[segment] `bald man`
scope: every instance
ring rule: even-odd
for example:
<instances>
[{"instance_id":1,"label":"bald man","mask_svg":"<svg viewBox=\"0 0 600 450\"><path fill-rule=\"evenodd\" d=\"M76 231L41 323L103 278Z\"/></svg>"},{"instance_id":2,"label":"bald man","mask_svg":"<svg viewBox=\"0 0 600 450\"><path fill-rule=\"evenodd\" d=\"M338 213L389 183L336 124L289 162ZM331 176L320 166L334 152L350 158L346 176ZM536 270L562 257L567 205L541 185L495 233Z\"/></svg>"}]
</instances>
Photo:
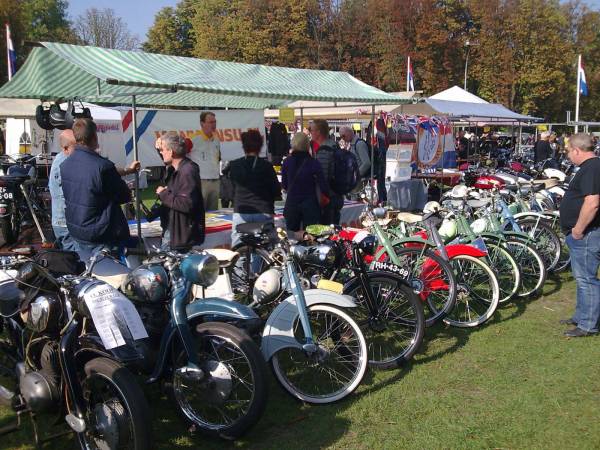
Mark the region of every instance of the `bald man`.
<instances>
[{"instance_id":1,"label":"bald man","mask_svg":"<svg viewBox=\"0 0 600 450\"><path fill-rule=\"evenodd\" d=\"M73 151L76 143L72 129L68 129L61 132L59 136L59 144L62 151L56 155L51 167L48 184L51 196L52 206L52 225L55 236L55 244L58 249L76 251L77 247L75 241L70 237L67 226L65 216L65 202L62 187L60 168L61 165Z\"/></svg>"}]
</instances>

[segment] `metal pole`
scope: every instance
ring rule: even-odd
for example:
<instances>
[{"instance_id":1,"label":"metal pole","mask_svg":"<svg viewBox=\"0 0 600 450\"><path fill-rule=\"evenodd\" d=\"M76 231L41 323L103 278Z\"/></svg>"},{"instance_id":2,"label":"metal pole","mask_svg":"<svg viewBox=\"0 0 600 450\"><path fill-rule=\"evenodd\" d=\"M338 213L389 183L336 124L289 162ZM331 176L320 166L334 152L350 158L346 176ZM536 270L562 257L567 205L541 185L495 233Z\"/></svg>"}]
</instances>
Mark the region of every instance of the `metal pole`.
<instances>
[{"instance_id":1,"label":"metal pole","mask_svg":"<svg viewBox=\"0 0 600 450\"><path fill-rule=\"evenodd\" d=\"M576 100L575 119L575 123L579 122L579 113L580 91L580 84L579 67L581 67L581 53L578 57L577 76ZM575 133L577 133L579 128L578 125L575 125Z\"/></svg>"},{"instance_id":2,"label":"metal pole","mask_svg":"<svg viewBox=\"0 0 600 450\"><path fill-rule=\"evenodd\" d=\"M303 115L303 107L300 107L300 123L301 121L300 127L300 131L303 132L304 132Z\"/></svg>"},{"instance_id":3,"label":"metal pole","mask_svg":"<svg viewBox=\"0 0 600 450\"><path fill-rule=\"evenodd\" d=\"M468 40L465 44L467 47L465 64L464 79L464 90L467 91L467 77L468 65L470 46L469 47L469 42Z\"/></svg>"},{"instance_id":4,"label":"metal pole","mask_svg":"<svg viewBox=\"0 0 600 450\"><path fill-rule=\"evenodd\" d=\"M139 172L135 170L135 208L136 222L138 241L138 246L142 247L141 217L140 199L139 190ZM133 150L133 155L134 161L139 161L139 157L137 141L138 141L137 134L137 122L136 95L132 95L132 128Z\"/></svg>"},{"instance_id":5,"label":"metal pole","mask_svg":"<svg viewBox=\"0 0 600 450\"><path fill-rule=\"evenodd\" d=\"M373 181L374 177L374 167L373 160L374 162L375 141L376 143L375 136L375 128L376 130L375 121L375 105L372 105L371 118L371 125L372 123L371 130L371 172L370 180L371 188L371 204L373 203L374 195ZM385 186L385 183L382 184Z\"/></svg>"},{"instance_id":6,"label":"metal pole","mask_svg":"<svg viewBox=\"0 0 600 450\"><path fill-rule=\"evenodd\" d=\"M521 155L522 153L522 123L519 123L519 128L518 147L518 154Z\"/></svg>"}]
</instances>

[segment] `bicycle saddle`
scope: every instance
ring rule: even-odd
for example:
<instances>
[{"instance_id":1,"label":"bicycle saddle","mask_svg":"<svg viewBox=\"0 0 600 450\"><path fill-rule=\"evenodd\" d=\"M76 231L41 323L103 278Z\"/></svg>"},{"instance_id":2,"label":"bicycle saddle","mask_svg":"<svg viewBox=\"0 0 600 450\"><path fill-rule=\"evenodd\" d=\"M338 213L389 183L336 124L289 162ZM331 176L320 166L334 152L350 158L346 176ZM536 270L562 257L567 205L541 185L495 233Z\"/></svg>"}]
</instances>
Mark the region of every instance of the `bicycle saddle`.
<instances>
[{"instance_id":1,"label":"bicycle saddle","mask_svg":"<svg viewBox=\"0 0 600 450\"><path fill-rule=\"evenodd\" d=\"M472 199L474 200L467 200L467 205L468 205L473 208L477 209L483 207L487 205L491 202L491 199L476 199L478 200Z\"/></svg>"},{"instance_id":2,"label":"bicycle saddle","mask_svg":"<svg viewBox=\"0 0 600 450\"><path fill-rule=\"evenodd\" d=\"M226 268L232 266L240 255L238 252L233 251L226 249L217 248L213 249L204 249L205 252L214 256L218 260L220 268Z\"/></svg>"},{"instance_id":3,"label":"bicycle saddle","mask_svg":"<svg viewBox=\"0 0 600 450\"><path fill-rule=\"evenodd\" d=\"M273 222L249 222L247 223L240 224L236 226L236 232L243 234L264 234L272 232L275 228Z\"/></svg>"},{"instance_id":4,"label":"bicycle saddle","mask_svg":"<svg viewBox=\"0 0 600 450\"><path fill-rule=\"evenodd\" d=\"M417 223L423 221L427 216L428 215L415 214L407 212L400 212L402 213L398 213L397 218L399 220L406 223Z\"/></svg>"}]
</instances>

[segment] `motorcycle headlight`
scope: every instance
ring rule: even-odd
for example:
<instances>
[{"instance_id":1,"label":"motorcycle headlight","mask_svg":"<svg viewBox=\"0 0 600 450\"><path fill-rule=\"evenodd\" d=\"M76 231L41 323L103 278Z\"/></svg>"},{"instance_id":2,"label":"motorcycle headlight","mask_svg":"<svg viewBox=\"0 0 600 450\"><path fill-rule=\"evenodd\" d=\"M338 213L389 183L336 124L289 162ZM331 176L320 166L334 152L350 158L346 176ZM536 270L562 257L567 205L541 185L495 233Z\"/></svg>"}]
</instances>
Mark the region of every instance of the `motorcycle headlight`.
<instances>
[{"instance_id":1,"label":"motorcycle headlight","mask_svg":"<svg viewBox=\"0 0 600 450\"><path fill-rule=\"evenodd\" d=\"M193 284L196 284L205 287L207 287L214 284L219 274L219 264L217 258L212 255L196 253L197 254L191 254L184 259L181 264L181 269L185 278Z\"/></svg>"}]
</instances>

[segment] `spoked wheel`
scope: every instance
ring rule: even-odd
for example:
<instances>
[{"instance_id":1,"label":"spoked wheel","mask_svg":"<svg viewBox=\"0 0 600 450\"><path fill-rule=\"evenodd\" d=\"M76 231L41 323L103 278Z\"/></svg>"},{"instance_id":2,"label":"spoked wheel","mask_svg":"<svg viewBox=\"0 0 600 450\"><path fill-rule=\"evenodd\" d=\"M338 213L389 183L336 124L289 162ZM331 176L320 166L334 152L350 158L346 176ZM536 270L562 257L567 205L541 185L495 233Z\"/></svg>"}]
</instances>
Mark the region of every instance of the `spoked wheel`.
<instances>
[{"instance_id":1,"label":"spoked wheel","mask_svg":"<svg viewBox=\"0 0 600 450\"><path fill-rule=\"evenodd\" d=\"M559 237L550 225L540 219L527 218L518 222L519 226L523 232L529 235L537 251L542 258L547 271L553 271L559 262L561 255L561 242Z\"/></svg>"},{"instance_id":2,"label":"spoked wheel","mask_svg":"<svg viewBox=\"0 0 600 450\"><path fill-rule=\"evenodd\" d=\"M301 349L287 348L281 350L272 357L271 362L275 376L282 386L293 396L304 402L319 404L331 403L342 399L354 391L363 379L368 363L367 349L365 339L359 327L351 317L340 309L327 305L310 305L307 312L317 350L310 353ZM297 342L304 342L304 333L298 317L293 327Z\"/></svg>"},{"instance_id":3,"label":"spoked wheel","mask_svg":"<svg viewBox=\"0 0 600 450\"><path fill-rule=\"evenodd\" d=\"M569 248L566 243L566 237L563 232L559 224L553 227L553 229L557 234L560 240L561 244L561 251L559 260L557 264L551 272L557 273L561 272L570 267L570 252Z\"/></svg>"},{"instance_id":4,"label":"spoked wheel","mask_svg":"<svg viewBox=\"0 0 600 450\"><path fill-rule=\"evenodd\" d=\"M105 450L127 449L138 450L148 449L152 445L150 408L146 401L142 391L131 372L114 361L106 358L96 358L89 361L85 366L85 377L82 383L83 394L87 407L85 412L87 429L84 433L84 439L91 449Z\"/></svg>"},{"instance_id":5,"label":"spoked wheel","mask_svg":"<svg viewBox=\"0 0 600 450\"><path fill-rule=\"evenodd\" d=\"M355 298L358 307L352 309L351 313L356 319L366 339L370 365L383 369L394 368L411 359L422 343L425 325L422 302L413 291L401 278L394 274L378 272L370 272L367 276L374 297L372 301L378 310L375 315L371 313L369 306L370 301L359 280L355 279L344 289L344 293Z\"/></svg>"},{"instance_id":6,"label":"spoked wheel","mask_svg":"<svg viewBox=\"0 0 600 450\"><path fill-rule=\"evenodd\" d=\"M499 302L503 303L508 301L518 293L521 283L521 275L519 267L514 257L503 247L493 242L485 241L488 252L488 257L491 267L495 272L499 284L500 294L500 298Z\"/></svg>"},{"instance_id":7,"label":"spoked wheel","mask_svg":"<svg viewBox=\"0 0 600 450\"><path fill-rule=\"evenodd\" d=\"M546 279L547 273L542 257L534 248L519 240L508 240L502 244L516 260L519 266L521 273L521 286L518 295L520 297L534 296L541 290Z\"/></svg>"},{"instance_id":8,"label":"spoked wheel","mask_svg":"<svg viewBox=\"0 0 600 450\"><path fill-rule=\"evenodd\" d=\"M266 365L258 347L244 332L233 326L225 323L212 322L200 324L196 327L199 367L204 375L197 378L193 375L183 373L179 369L188 363L185 353L181 353L175 365L173 381L173 394L178 407L184 418L203 434L229 439L234 439L240 436L256 423L264 413L267 397Z\"/></svg>"},{"instance_id":9,"label":"spoked wheel","mask_svg":"<svg viewBox=\"0 0 600 450\"><path fill-rule=\"evenodd\" d=\"M246 304L251 303L254 284L259 275L265 271L271 266L272 262L268 252L263 249L250 246L244 244L240 244L232 249L240 254L235 264L231 269L230 273L232 286L236 300L242 303Z\"/></svg>"},{"instance_id":10,"label":"spoked wheel","mask_svg":"<svg viewBox=\"0 0 600 450\"><path fill-rule=\"evenodd\" d=\"M493 270L483 260L467 255L458 255L451 258L450 262L456 275L458 292L456 305L443 321L450 325L460 327L474 327L480 325L488 320L496 310L499 303L500 294L498 280Z\"/></svg>"},{"instance_id":11,"label":"spoked wheel","mask_svg":"<svg viewBox=\"0 0 600 450\"><path fill-rule=\"evenodd\" d=\"M421 300L425 302L427 306L424 310L427 328L446 316L454 307L457 295L456 284L456 279L450 264L439 255L429 249L419 248L394 248L402 268L410 271L406 280ZM389 256L385 253L384 260L389 262Z\"/></svg>"}]
</instances>

